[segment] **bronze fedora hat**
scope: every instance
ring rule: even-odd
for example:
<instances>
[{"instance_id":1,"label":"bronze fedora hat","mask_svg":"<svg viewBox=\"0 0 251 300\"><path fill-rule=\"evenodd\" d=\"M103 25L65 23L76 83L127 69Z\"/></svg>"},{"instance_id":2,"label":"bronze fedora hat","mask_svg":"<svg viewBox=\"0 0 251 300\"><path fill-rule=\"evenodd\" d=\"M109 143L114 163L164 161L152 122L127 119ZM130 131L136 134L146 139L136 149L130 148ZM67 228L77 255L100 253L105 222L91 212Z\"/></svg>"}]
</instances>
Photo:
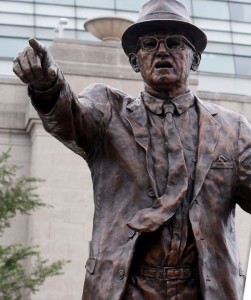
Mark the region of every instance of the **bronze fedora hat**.
<instances>
[{"instance_id":1,"label":"bronze fedora hat","mask_svg":"<svg viewBox=\"0 0 251 300\"><path fill-rule=\"evenodd\" d=\"M149 0L141 8L137 22L128 27L122 35L122 47L127 55L135 51L138 40L139 37L144 35L153 33L174 34L179 34L185 36L193 44L196 49L202 53L206 47L207 43L207 38L205 33L200 29L194 25L192 23L188 13L184 5L176 0Z\"/></svg>"}]
</instances>

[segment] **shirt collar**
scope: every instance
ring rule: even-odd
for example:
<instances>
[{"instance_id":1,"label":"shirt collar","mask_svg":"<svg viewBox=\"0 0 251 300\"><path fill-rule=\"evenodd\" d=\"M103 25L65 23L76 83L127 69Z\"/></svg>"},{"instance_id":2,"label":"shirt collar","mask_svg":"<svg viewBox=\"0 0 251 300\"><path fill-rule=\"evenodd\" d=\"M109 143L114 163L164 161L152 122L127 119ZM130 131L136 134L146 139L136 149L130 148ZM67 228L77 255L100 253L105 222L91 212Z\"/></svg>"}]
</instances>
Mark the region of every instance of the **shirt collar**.
<instances>
[{"instance_id":1,"label":"shirt collar","mask_svg":"<svg viewBox=\"0 0 251 300\"><path fill-rule=\"evenodd\" d=\"M184 94L168 100L157 98L151 95L146 92L141 93L143 101L147 109L156 114L161 114L163 111L163 104L167 101L171 101L174 105L178 114L182 114L187 111L190 107L194 105L195 99L194 94L190 91L189 91Z\"/></svg>"}]
</instances>

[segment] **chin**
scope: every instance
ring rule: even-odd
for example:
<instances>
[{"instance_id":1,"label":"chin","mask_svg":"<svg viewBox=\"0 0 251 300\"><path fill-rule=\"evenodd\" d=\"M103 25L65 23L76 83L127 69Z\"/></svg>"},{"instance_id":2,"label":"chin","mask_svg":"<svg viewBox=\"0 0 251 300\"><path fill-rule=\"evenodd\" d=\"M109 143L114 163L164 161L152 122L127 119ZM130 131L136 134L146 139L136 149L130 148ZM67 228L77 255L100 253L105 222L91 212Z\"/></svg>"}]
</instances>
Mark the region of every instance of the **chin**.
<instances>
[{"instance_id":1,"label":"chin","mask_svg":"<svg viewBox=\"0 0 251 300\"><path fill-rule=\"evenodd\" d=\"M163 76L159 76L152 81L153 85L157 86L160 85L175 85L180 82L180 80L173 76L167 75L161 75Z\"/></svg>"}]
</instances>

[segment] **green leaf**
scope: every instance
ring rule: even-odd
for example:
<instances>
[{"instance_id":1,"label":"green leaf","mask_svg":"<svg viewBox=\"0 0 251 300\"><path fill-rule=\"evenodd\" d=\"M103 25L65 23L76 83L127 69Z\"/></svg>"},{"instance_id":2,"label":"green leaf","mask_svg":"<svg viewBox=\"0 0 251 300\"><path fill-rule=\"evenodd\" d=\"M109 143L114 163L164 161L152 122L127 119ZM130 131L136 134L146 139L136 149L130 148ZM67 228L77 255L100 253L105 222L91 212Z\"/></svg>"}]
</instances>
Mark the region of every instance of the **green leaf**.
<instances>
[{"instance_id":1,"label":"green leaf","mask_svg":"<svg viewBox=\"0 0 251 300\"><path fill-rule=\"evenodd\" d=\"M62 274L62 268L68 261L61 260L51 263L42 258L38 247L20 244L18 245L0 246L0 300L21 300L23 295L27 295L30 293L35 293L48 277L54 276ZM0 235L3 234L5 228L9 227L11 220L15 217L17 213L25 214L29 214L36 209L49 206L42 201L36 193L36 184L42 181L40 179L23 176L17 178L16 173L19 167L13 164L9 164L8 160L10 156L10 149L0 155ZM26 265L32 266L27 270Z\"/></svg>"}]
</instances>

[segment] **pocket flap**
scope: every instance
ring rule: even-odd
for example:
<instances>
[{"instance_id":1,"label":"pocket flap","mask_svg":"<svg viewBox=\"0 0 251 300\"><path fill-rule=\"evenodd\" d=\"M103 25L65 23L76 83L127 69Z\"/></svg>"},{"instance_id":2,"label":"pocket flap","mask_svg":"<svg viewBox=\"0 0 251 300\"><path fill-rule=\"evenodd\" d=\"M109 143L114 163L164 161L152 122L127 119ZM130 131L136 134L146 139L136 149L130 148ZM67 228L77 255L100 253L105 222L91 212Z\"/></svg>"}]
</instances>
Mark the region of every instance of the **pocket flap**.
<instances>
[{"instance_id":1,"label":"pocket flap","mask_svg":"<svg viewBox=\"0 0 251 300\"><path fill-rule=\"evenodd\" d=\"M94 272L96 264L96 258L91 258L92 257L88 258L88 259L85 266L86 269L91 275L95 273Z\"/></svg>"},{"instance_id":2,"label":"pocket flap","mask_svg":"<svg viewBox=\"0 0 251 300\"><path fill-rule=\"evenodd\" d=\"M213 162L211 166L211 169L232 169L234 166L233 162L225 162L215 161L217 162Z\"/></svg>"}]
</instances>

